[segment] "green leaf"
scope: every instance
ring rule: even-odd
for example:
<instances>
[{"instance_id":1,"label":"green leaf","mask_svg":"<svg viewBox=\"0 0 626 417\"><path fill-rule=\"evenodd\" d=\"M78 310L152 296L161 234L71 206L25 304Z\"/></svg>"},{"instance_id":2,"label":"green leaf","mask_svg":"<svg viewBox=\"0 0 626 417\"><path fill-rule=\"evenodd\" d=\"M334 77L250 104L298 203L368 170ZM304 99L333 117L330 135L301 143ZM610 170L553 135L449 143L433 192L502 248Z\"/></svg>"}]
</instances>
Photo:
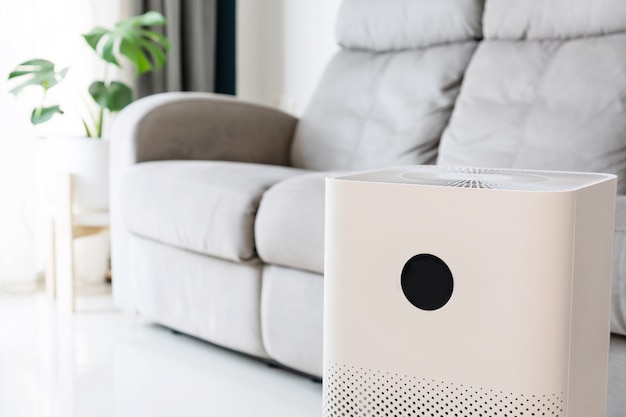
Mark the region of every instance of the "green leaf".
<instances>
[{"instance_id":1,"label":"green leaf","mask_svg":"<svg viewBox=\"0 0 626 417\"><path fill-rule=\"evenodd\" d=\"M106 108L107 106L107 94L106 90L107 90L105 83L102 81L94 81L90 86L88 90L90 95L97 104L101 107Z\"/></svg>"},{"instance_id":2,"label":"green leaf","mask_svg":"<svg viewBox=\"0 0 626 417\"><path fill-rule=\"evenodd\" d=\"M166 51L169 51L171 48L171 44L167 38L163 35L161 33L149 30L140 30L139 33L142 37L142 38L146 38L151 40L160 47Z\"/></svg>"},{"instance_id":3,"label":"green leaf","mask_svg":"<svg viewBox=\"0 0 626 417\"><path fill-rule=\"evenodd\" d=\"M18 65L9 75L8 79L14 79L18 78L24 80L10 91L16 95L27 86L40 86L46 90L53 87L65 78L68 68L65 68L60 71L55 71L55 65L50 61L41 59L37 59L24 62Z\"/></svg>"},{"instance_id":4,"label":"green leaf","mask_svg":"<svg viewBox=\"0 0 626 417\"><path fill-rule=\"evenodd\" d=\"M145 14L128 19L125 21L118 23L121 26L125 25L138 26L162 26L166 25L166 21L165 17L161 14L155 11L150 11Z\"/></svg>"},{"instance_id":5,"label":"green leaf","mask_svg":"<svg viewBox=\"0 0 626 417\"><path fill-rule=\"evenodd\" d=\"M29 74L32 72L30 71L22 70L18 70L16 69L10 73L7 79L9 80L23 75Z\"/></svg>"},{"instance_id":6,"label":"green leaf","mask_svg":"<svg viewBox=\"0 0 626 417\"><path fill-rule=\"evenodd\" d=\"M107 39L107 40L104 44L102 50L102 58L106 61L119 67L120 66L116 58L114 53L115 39L111 37Z\"/></svg>"},{"instance_id":7,"label":"green leaf","mask_svg":"<svg viewBox=\"0 0 626 417\"><path fill-rule=\"evenodd\" d=\"M135 67L137 76L147 72L151 71L153 67L150 61L147 56L141 48L135 43L124 39L120 47L120 53L128 58L132 62Z\"/></svg>"},{"instance_id":8,"label":"green leaf","mask_svg":"<svg viewBox=\"0 0 626 417\"><path fill-rule=\"evenodd\" d=\"M145 28L145 26L158 26L167 24L164 16L157 12L152 11L117 23L113 29L96 28L83 36L88 43L104 61L114 64L119 66L119 56L125 56L134 66L138 75L151 71L155 68L159 68L165 63L165 54L170 48L170 43L163 35Z\"/></svg>"},{"instance_id":9,"label":"green leaf","mask_svg":"<svg viewBox=\"0 0 626 417\"><path fill-rule=\"evenodd\" d=\"M54 67L54 64L50 61L45 59L41 59L37 58L38 59L34 59L23 62L21 65L42 67L43 68L50 69Z\"/></svg>"},{"instance_id":10,"label":"green leaf","mask_svg":"<svg viewBox=\"0 0 626 417\"><path fill-rule=\"evenodd\" d=\"M116 112L120 111L125 107L132 102L133 98L131 88L125 84L117 81L112 81L108 87L108 92L107 99L108 103L107 108L112 112Z\"/></svg>"},{"instance_id":11,"label":"green leaf","mask_svg":"<svg viewBox=\"0 0 626 417\"><path fill-rule=\"evenodd\" d=\"M18 65L14 71L9 74L8 80L22 75L30 74L34 72L45 72L54 70L54 64L50 61L42 59L34 59L32 60L26 61Z\"/></svg>"},{"instance_id":12,"label":"green leaf","mask_svg":"<svg viewBox=\"0 0 626 417\"><path fill-rule=\"evenodd\" d=\"M126 85L120 82L112 82L108 85L101 81L95 81L89 88L89 93L94 100L100 107L105 108L112 112L118 112L132 102L132 90Z\"/></svg>"},{"instance_id":13,"label":"green leaf","mask_svg":"<svg viewBox=\"0 0 626 417\"><path fill-rule=\"evenodd\" d=\"M102 38L104 36L108 34L109 30L105 28L101 27L97 27L93 29L88 33L82 35L83 37L92 49L97 52L97 48L98 44Z\"/></svg>"},{"instance_id":14,"label":"green leaf","mask_svg":"<svg viewBox=\"0 0 626 417\"><path fill-rule=\"evenodd\" d=\"M43 123L49 120L56 114L64 114L59 105L54 105L56 106L41 107L34 109L31 115L31 124L35 125Z\"/></svg>"},{"instance_id":15,"label":"green leaf","mask_svg":"<svg viewBox=\"0 0 626 417\"><path fill-rule=\"evenodd\" d=\"M140 44L141 48L148 52L152 60L153 65L158 69L162 68L164 64L166 59L166 55L164 51L160 48L156 46L152 43L141 39Z\"/></svg>"}]
</instances>

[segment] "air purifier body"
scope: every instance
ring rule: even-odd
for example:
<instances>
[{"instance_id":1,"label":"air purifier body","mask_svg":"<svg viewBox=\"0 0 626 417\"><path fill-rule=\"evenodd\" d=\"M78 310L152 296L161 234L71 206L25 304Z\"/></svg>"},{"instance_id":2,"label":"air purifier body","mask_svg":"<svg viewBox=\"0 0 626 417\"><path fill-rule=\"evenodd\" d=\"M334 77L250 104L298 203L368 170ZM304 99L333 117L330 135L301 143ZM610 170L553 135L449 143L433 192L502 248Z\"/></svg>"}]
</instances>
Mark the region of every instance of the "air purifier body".
<instances>
[{"instance_id":1,"label":"air purifier body","mask_svg":"<svg viewBox=\"0 0 626 417\"><path fill-rule=\"evenodd\" d=\"M605 416L608 357L610 300L616 176L604 174L414 166L328 178L326 182L326 231L324 315L324 416L443 416L518 417L525 416L594 417Z\"/></svg>"}]
</instances>

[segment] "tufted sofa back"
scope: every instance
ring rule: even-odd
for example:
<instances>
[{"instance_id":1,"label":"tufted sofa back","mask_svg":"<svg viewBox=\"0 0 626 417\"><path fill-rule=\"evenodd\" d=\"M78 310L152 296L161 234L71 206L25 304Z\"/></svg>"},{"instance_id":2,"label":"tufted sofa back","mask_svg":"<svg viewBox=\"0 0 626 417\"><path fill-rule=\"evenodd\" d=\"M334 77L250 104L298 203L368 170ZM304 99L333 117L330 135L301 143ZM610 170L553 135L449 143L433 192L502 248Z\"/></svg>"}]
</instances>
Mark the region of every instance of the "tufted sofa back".
<instances>
[{"instance_id":1,"label":"tufted sofa back","mask_svg":"<svg viewBox=\"0 0 626 417\"><path fill-rule=\"evenodd\" d=\"M450 165L609 172L626 177L626 0L486 0L483 23L484 39L477 49L467 70L451 121L443 136L438 159L439 164ZM626 181L621 179L617 188L620 194L626 193Z\"/></svg>"},{"instance_id":2,"label":"tufted sofa back","mask_svg":"<svg viewBox=\"0 0 626 417\"><path fill-rule=\"evenodd\" d=\"M426 164L435 162L440 137L449 120L467 66L482 35L481 22L483 10L483 0L345 0L340 10L337 26L337 36L341 49L330 62L307 109L298 126L291 151L291 164L297 167L320 170L365 169L402 164Z\"/></svg>"}]
</instances>

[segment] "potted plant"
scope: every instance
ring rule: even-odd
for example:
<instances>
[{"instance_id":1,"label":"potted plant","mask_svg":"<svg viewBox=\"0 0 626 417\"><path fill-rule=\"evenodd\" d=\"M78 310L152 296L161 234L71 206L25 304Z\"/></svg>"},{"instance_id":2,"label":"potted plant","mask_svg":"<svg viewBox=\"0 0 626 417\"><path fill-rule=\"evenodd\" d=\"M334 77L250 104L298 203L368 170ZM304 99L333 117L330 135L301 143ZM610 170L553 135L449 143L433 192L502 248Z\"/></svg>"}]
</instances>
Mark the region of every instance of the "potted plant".
<instances>
[{"instance_id":1,"label":"potted plant","mask_svg":"<svg viewBox=\"0 0 626 417\"><path fill-rule=\"evenodd\" d=\"M162 26L166 24L164 16L157 12L151 11L139 16L120 21L111 29L96 27L88 33L82 35L88 45L104 63L103 78L92 82L88 89L86 110L81 119L85 134L83 137L65 138L47 141L45 148L54 169L60 169L74 174L74 194L75 208L82 211L106 211L108 207L108 141L103 140L103 128L110 114L118 112L133 101L132 89L123 82L110 79L110 66L122 67L124 59L134 67L136 76L161 68L165 62L170 45L167 39L161 34L147 28L153 26ZM44 124L54 117L65 113L59 103L49 103L48 91L63 84L69 69L60 69L51 61L38 58L21 63L7 77L17 84L10 91L16 95L27 88L39 88L41 92L41 99L38 105L32 110L30 120L33 125Z\"/></svg>"}]
</instances>

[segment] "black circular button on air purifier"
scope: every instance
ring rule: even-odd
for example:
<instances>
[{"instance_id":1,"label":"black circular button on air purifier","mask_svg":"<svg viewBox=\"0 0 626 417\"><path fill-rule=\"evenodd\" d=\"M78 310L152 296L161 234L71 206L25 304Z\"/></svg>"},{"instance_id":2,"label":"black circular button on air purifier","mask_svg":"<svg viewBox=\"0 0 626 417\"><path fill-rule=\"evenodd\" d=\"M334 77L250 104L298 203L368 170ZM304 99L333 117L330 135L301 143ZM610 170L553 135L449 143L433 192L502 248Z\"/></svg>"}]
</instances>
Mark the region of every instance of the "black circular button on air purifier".
<instances>
[{"instance_id":1,"label":"black circular button on air purifier","mask_svg":"<svg viewBox=\"0 0 626 417\"><path fill-rule=\"evenodd\" d=\"M446 263L436 256L429 254L419 254L408 260L404 266L401 275L401 284L404 295L413 305L420 309L429 311L436 310L444 306L451 298L453 291L454 283L452 274Z\"/></svg>"}]
</instances>

